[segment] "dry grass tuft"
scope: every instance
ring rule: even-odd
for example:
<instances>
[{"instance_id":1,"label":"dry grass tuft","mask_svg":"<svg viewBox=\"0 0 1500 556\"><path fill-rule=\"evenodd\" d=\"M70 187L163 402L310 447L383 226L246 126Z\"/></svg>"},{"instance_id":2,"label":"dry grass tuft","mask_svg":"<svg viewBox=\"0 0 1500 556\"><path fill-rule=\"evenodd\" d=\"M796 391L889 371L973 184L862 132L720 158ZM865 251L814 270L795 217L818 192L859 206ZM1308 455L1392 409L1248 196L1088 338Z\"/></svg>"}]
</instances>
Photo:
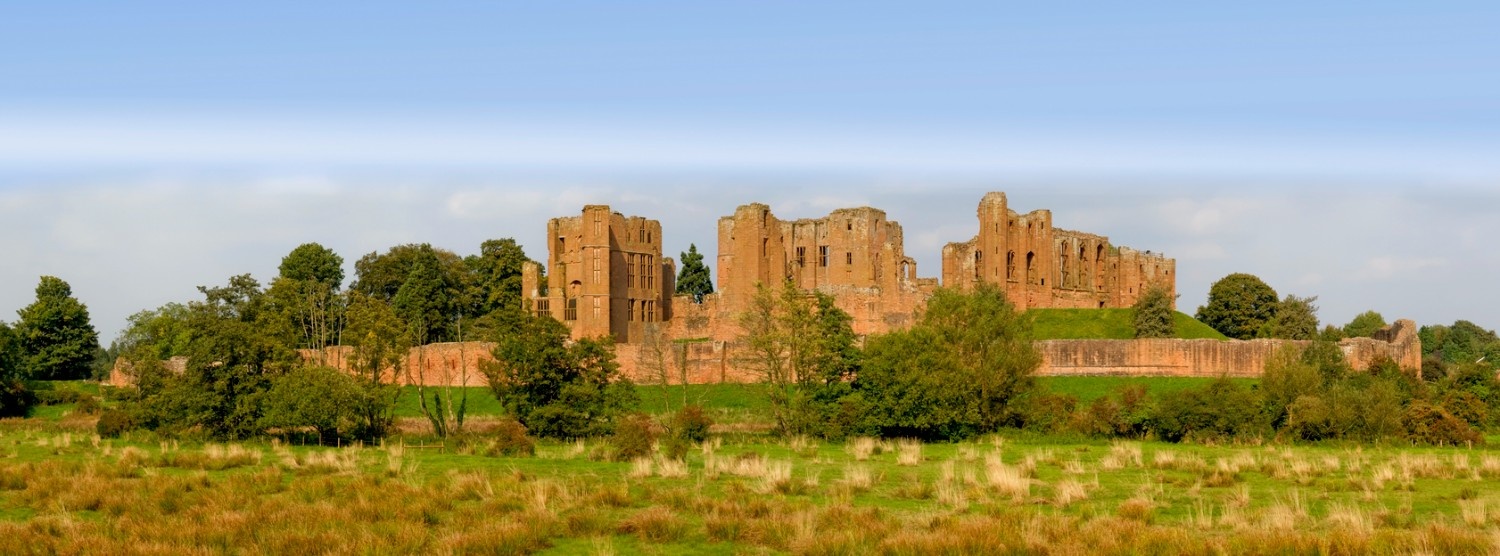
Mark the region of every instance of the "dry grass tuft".
<instances>
[{"instance_id":1,"label":"dry grass tuft","mask_svg":"<svg viewBox=\"0 0 1500 556\"><path fill-rule=\"evenodd\" d=\"M903 466L915 466L920 464L923 460L922 451L922 444L919 440L913 439L899 439L896 444L897 458L897 464Z\"/></svg>"},{"instance_id":2,"label":"dry grass tuft","mask_svg":"<svg viewBox=\"0 0 1500 556\"><path fill-rule=\"evenodd\" d=\"M879 443L876 439L868 437L858 437L849 441L846 446L846 451L857 461L867 461L871 456L876 454L879 447Z\"/></svg>"},{"instance_id":3,"label":"dry grass tuft","mask_svg":"<svg viewBox=\"0 0 1500 556\"><path fill-rule=\"evenodd\" d=\"M1004 464L999 454L992 454L985 457L985 478L987 483L1003 496L1009 497L1013 500L1021 500L1029 496L1031 482L1026 471Z\"/></svg>"},{"instance_id":4,"label":"dry grass tuft","mask_svg":"<svg viewBox=\"0 0 1500 556\"><path fill-rule=\"evenodd\" d=\"M1111 445L1109 453L1100 460L1100 468L1107 471L1119 470L1130 467L1140 467L1143 462L1143 450L1139 443L1116 442Z\"/></svg>"},{"instance_id":5,"label":"dry grass tuft","mask_svg":"<svg viewBox=\"0 0 1500 556\"><path fill-rule=\"evenodd\" d=\"M1069 506L1075 502L1087 499L1088 495L1085 485L1077 481L1070 479L1065 479L1058 482L1054 487L1053 503L1060 507L1065 507Z\"/></svg>"},{"instance_id":6,"label":"dry grass tuft","mask_svg":"<svg viewBox=\"0 0 1500 556\"><path fill-rule=\"evenodd\" d=\"M1135 521L1148 524L1153 520L1155 504L1151 501L1147 499L1139 497L1133 497L1122 502L1116 509L1116 515L1123 519Z\"/></svg>"}]
</instances>

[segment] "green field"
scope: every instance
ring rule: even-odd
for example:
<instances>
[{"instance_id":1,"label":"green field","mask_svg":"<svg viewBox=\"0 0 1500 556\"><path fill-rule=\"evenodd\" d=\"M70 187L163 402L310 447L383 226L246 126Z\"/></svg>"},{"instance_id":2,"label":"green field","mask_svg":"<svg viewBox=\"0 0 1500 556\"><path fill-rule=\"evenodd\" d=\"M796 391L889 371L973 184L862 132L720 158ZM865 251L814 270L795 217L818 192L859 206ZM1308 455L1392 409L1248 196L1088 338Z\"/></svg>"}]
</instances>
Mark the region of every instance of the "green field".
<instances>
[{"instance_id":1,"label":"green field","mask_svg":"<svg viewBox=\"0 0 1500 556\"><path fill-rule=\"evenodd\" d=\"M92 436L87 418L71 417L0 421L0 553L649 554L968 554L991 553L1130 554L1167 553L1222 554L1304 553L1485 554L1500 548L1500 452L1489 449L1255 445L1209 446L1067 440L1001 434L966 443L942 444L857 439L842 444L738 434L711 440L680 461L656 458L613 463L608 442L542 443L533 457L486 457L483 444L444 443L420 436L396 437L377 447L308 448L263 441L224 445L161 440L146 432L113 441Z\"/></svg>"},{"instance_id":2,"label":"green field","mask_svg":"<svg viewBox=\"0 0 1500 556\"><path fill-rule=\"evenodd\" d=\"M1032 309L1023 313L1032 320L1033 338L1040 340L1065 339L1129 339L1134 338L1133 313L1132 309ZM1224 335L1190 316L1180 312L1175 312L1175 321L1179 339L1227 339Z\"/></svg>"}]
</instances>

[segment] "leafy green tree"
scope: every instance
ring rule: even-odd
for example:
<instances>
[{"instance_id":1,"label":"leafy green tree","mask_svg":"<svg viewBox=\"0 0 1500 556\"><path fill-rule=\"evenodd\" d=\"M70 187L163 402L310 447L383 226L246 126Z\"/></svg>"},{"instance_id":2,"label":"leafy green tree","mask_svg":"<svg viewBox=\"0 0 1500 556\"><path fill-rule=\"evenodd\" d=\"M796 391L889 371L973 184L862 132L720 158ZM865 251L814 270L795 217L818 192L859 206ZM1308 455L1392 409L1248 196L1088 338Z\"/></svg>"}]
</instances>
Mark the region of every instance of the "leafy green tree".
<instances>
[{"instance_id":1,"label":"leafy green tree","mask_svg":"<svg viewBox=\"0 0 1500 556\"><path fill-rule=\"evenodd\" d=\"M801 434L805 423L795 415L796 408L806 404L798 399L805 385L819 379L819 364L829 361L828 345L820 333L816 295L806 295L788 280L775 289L759 283L748 309L737 317L742 331L740 342L748 348L744 363L758 373L765 384L777 431L782 434ZM830 312L828 316L837 322L838 314ZM837 312L830 299L824 303Z\"/></svg>"},{"instance_id":2,"label":"leafy green tree","mask_svg":"<svg viewBox=\"0 0 1500 556\"><path fill-rule=\"evenodd\" d=\"M168 359L175 356L186 355L191 335L188 320L190 315L188 306L180 303L169 303L153 310L142 310L128 317L126 327L111 344L115 351L128 358L137 356L141 358Z\"/></svg>"},{"instance_id":3,"label":"leafy green tree","mask_svg":"<svg viewBox=\"0 0 1500 556\"><path fill-rule=\"evenodd\" d=\"M1318 308L1315 304L1316 297L1300 297L1288 294L1278 305L1274 314L1265 326L1260 336L1279 339L1300 340L1311 340L1319 337L1317 312Z\"/></svg>"},{"instance_id":4,"label":"leafy green tree","mask_svg":"<svg viewBox=\"0 0 1500 556\"><path fill-rule=\"evenodd\" d=\"M680 254L682 266L676 280L676 293L680 295L690 295L695 303L701 303L705 296L714 292L710 269L703 263L703 256L696 250L696 245L690 243L689 251Z\"/></svg>"},{"instance_id":5,"label":"leafy green tree","mask_svg":"<svg viewBox=\"0 0 1500 556\"><path fill-rule=\"evenodd\" d=\"M51 380L81 379L89 377L99 344L98 336L91 322L86 306L73 297L71 287L64 281L54 276L42 276L36 290L36 301L19 311L20 318L15 330L26 358L25 367L27 375L32 379Z\"/></svg>"},{"instance_id":6,"label":"leafy green tree","mask_svg":"<svg viewBox=\"0 0 1500 556\"><path fill-rule=\"evenodd\" d=\"M331 250L317 243L307 243L299 246L282 259L279 269L279 277L286 279L307 282L316 282L322 284L327 290L336 291L341 287L344 277L343 258Z\"/></svg>"},{"instance_id":7,"label":"leafy green tree","mask_svg":"<svg viewBox=\"0 0 1500 556\"><path fill-rule=\"evenodd\" d=\"M863 394L869 424L886 436L908 435L930 438L962 438L993 431L1001 426L1019 422L1022 418L1019 401L1033 391L1035 370L1042 360L1031 344L1027 320L1014 310L1002 291L990 285L981 285L969 294L941 288L928 301L927 311L913 328L868 338L855 388Z\"/></svg>"},{"instance_id":8,"label":"leafy green tree","mask_svg":"<svg viewBox=\"0 0 1500 556\"><path fill-rule=\"evenodd\" d=\"M1161 286L1154 286L1147 289L1137 301L1133 307L1133 322L1135 338L1173 338L1177 336L1172 296L1166 288Z\"/></svg>"},{"instance_id":9,"label":"leafy green tree","mask_svg":"<svg viewBox=\"0 0 1500 556\"><path fill-rule=\"evenodd\" d=\"M1381 314L1375 311L1371 310L1358 314L1347 324L1341 329L1346 337L1373 337L1374 333L1388 325Z\"/></svg>"},{"instance_id":10,"label":"leafy green tree","mask_svg":"<svg viewBox=\"0 0 1500 556\"><path fill-rule=\"evenodd\" d=\"M495 361L482 367L496 398L534 435L551 438L573 438L601 436L612 431L616 420L635 404L637 399L633 385L620 375L611 340L607 338L570 341L568 329L554 319L529 315L518 311L513 326L499 334L494 352Z\"/></svg>"},{"instance_id":11,"label":"leafy green tree","mask_svg":"<svg viewBox=\"0 0 1500 556\"><path fill-rule=\"evenodd\" d=\"M1483 363L1492 368L1500 359L1500 339L1494 331L1485 329L1474 323L1466 320L1458 320L1450 326L1440 325L1424 326L1418 331L1424 354L1433 355L1445 363Z\"/></svg>"},{"instance_id":12,"label":"leafy green tree","mask_svg":"<svg viewBox=\"0 0 1500 556\"><path fill-rule=\"evenodd\" d=\"M1274 353L1266 363L1260 382L1260 388L1271 426L1280 428L1286 422L1290 407L1301 398L1321 396L1324 392L1325 384L1324 379L1316 366L1303 360L1303 351L1293 345L1284 346Z\"/></svg>"},{"instance_id":13,"label":"leafy green tree","mask_svg":"<svg viewBox=\"0 0 1500 556\"><path fill-rule=\"evenodd\" d=\"M0 417L9 417L28 416L36 401L35 396L25 384L23 371L24 359L19 339L12 328L4 322L0 320Z\"/></svg>"},{"instance_id":14,"label":"leafy green tree","mask_svg":"<svg viewBox=\"0 0 1500 556\"><path fill-rule=\"evenodd\" d=\"M210 437L222 439L242 439L260 432L261 399L272 378L293 368L296 356L273 335L266 331L267 301L258 283L247 274L231 277L227 287L199 287L206 299L189 304L189 328L192 332L187 352L188 364L182 376L162 376L162 385L153 392L144 391L140 406L144 425L179 433L200 427Z\"/></svg>"},{"instance_id":15,"label":"leafy green tree","mask_svg":"<svg viewBox=\"0 0 1500 556\"><path fill-rule=\"evenodd\" d=\"M434 269L445 286L442 302L454 307L466 306L467 301L459 298L468 292L466 283L471 273L463 258L448 250L440 249L424 243L399 245L391 248L385 253L372 252L362 257L355 263L356 279L350 288L386 302L393 302L402 286L406 283L419 261Z\"/></svg>"},{"instance_id":16,"label":"leafy green tree","mask_svg":"<svg viewBox=\"0 0 1500 556\"><path fill-rule=\"evenodd\" d=\"M409 328L409 333L417 345L450 339L451 325L456 324L458 316L457 294L455 284L443 273L437 256L429 254L416 259L407 277L391 301L392 307Z\"/></svg>"},{"instance_id":17,"label":"leafy green tree","mask_svg":"<svg viewBox=\"0 0 1500 556\"><path fill-rule=\"evenodd\" d=\"M481 317L502 308L519 307L522 291L522 267L529 259L520 245L512 238L486 240L482 243L479 254L467 257L463 260L474 277L473 281L476 291L471 297L474 305L468 313L474 317Z\"/></svg>"},{"instance_id":18,"label":"leafy green tree","mask_svg":"<svg viewBox=\"0 0 1500 556\"><path fill-rule=\"evenodd\" d=\"M388 304L359 292L350 292L348 300L347 325L345 329L345 343L352 348L350 367L362 392L355 412L356 426L352 433L355 437L370 440L385 437L394 421L394 408L402 389L396 386L398 369L402 368L412 346L407 328Z\"/></svg>"},{"instance_id":19,"label":"leafy green tree","mask_svg":"<svg viewBox=\"0 0 1500 556\"><path fill-rule=\"evenodd\" d=\"M263 412L259 423L265 428L293 429L308 427L315 429L321 444L331 443L339 437L340 432L350 432L358 426L357 415L364 393L354 377L332 368L315 366L298 368L272 379L268 390L262 399Z\"/></svg>"},{"instance_id":20,"label":"leafy green tree","mask_svg":"<svg viewBox=\"0 0 1500 556\"><path fill-rule=\"evenodd\" d=\"M1196 318L1230 338L1246 340L1254 338L1264 325L1273 318L1279 304L1276 292L1257 277L1249 274L1235 273L1222 278L1211 286L1207 305L1198 308Z\"/></svg>"},{"instance_id":21,"label":"leafy green tree","mask_svg":"<svg viewBox=\"0 0 1500 556\"><path fill-rule=\"evenodd\" d=\"M280 273L267 292L273 311L280 316L271 321L276 327L275 331L289 343L294 343L297 347L318 350L337 344L344 321L344 299L338 294L343 278L342 257L317 243L307 243L298 247L281 260Z\"/></svg>"}]
</instances>

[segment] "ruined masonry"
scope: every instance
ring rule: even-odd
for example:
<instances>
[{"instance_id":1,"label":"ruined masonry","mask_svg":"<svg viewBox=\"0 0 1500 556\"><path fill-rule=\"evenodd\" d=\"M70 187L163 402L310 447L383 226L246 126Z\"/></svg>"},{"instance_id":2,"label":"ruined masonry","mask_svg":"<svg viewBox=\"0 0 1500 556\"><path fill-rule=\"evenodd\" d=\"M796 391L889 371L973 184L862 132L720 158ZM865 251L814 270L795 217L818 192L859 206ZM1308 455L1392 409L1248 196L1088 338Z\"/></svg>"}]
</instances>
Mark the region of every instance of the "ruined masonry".
<instances>
[{"instance_id":1,"label":"ruined masonry","mask_svg":"<svg viewBox=\"0 0 1500 556\"><path fill-rule=\"evenodd\" d=\"M585 206L580 215L549 220L545 282L540 264L529 262L523 267L523 309L564 322L574 338L609 336L616 341L617 358L624 373L638 382L683 381L694 383L757 381L757 377L736 365L737 316L747 309L757 285L790 280L798 289L828 293L853 319L853 330L862 336L910 327L940 281L918 277L916 261L905 254L903 228L882 210L868 207L840 209L818 219L781 220L763 203L745 204L718 221L717 291L695 304L689 296L675 296L676 263L661 254L662 227L657 220L619 214L602 205ZM942 251L942 285L967 289L982 283L998 285L1017 308L1128 308L1151 286L1165 287L1175 298L1175 261L1162 255L1113 245L1106 236L1055 228L1050 210L1015 213L1004 193L991 192L978 203L978 233L966 242L947 244ZM1040 375L1258 376L1272 353L1284 345L1302 343L1277 340L1165 340L1056 340L1035 342L1043 358ZM472 342L414 347L402 372L392 372L393 381L478 385L484 383L478 365L491 359L492 344ZM1388 357L1405 368L1419 370L1421 349L1414 322L1401 319L1372 338L1354 338L1339 343L1350 363L1361 369L1378 357ZM348 348L335 347L303 356L347 369ZM118 362L112 380L121 385L129 380Z\"/></svg>"}]
</instances>

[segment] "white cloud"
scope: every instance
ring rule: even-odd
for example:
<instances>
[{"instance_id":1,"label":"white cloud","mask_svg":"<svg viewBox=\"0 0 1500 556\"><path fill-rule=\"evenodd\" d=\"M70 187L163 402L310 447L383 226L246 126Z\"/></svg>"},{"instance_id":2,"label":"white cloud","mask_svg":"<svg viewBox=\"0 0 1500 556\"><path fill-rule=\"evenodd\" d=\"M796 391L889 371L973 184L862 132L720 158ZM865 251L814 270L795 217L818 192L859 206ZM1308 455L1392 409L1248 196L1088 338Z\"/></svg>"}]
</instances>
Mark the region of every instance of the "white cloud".
<instances>
[{"instance_id":1,"label":"white cloud","mask_svg":"<svg viewBox=\"0 0 1500 556\"><path fill-rule=\"evenodd\" d=\"M1382 279L1389 278L1397 275L1447 266L1448 262L1446 258L1432 258L1380 256L1368 259L1362 269L1362 275L1369 278Z\"/></svg>"}]
</instances>

